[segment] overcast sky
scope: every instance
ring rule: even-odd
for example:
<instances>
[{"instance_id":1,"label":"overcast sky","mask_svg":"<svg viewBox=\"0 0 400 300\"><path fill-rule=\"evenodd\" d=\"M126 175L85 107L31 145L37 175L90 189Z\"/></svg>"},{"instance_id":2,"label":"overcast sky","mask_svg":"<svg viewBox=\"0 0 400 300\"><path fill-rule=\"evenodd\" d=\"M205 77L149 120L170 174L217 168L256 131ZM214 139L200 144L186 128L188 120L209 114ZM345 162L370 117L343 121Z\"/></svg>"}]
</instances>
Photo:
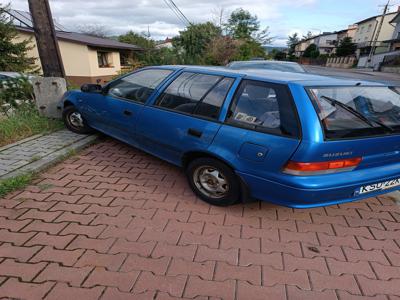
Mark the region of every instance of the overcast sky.
<instances>
[{"instance_id":1,"label":"overcast sky","mask_svg":"<svg viewBox=\"0 0 400 300\"><path fill-rule=\"evenodd\" d=\"M383 8L378 6L386 0L250 0L176 0L174 1L191 22L202 22L215 19L222 7L227 15L236 8L242 7L258 17L263 27L269 26L271 34L274 38L273 45L284 46L288 35L297 32L302 35L308 31L316 33L323 31L332 31L344 29L349 25L380 12ZM78 26L89 24L104 26L111 35L124 33L129 30L140 32L147 31L148 25L153 39L162 39L173 36L183 29L184 25L167 6L163 0L50 0L53 16L57 21L70 30L76 30ZM2 4L11 3L12 8L24 10L28 10L27 0L0 0ZM400 0L392 0L392 10L396 10Z\"/></svg>"}]
</instances>

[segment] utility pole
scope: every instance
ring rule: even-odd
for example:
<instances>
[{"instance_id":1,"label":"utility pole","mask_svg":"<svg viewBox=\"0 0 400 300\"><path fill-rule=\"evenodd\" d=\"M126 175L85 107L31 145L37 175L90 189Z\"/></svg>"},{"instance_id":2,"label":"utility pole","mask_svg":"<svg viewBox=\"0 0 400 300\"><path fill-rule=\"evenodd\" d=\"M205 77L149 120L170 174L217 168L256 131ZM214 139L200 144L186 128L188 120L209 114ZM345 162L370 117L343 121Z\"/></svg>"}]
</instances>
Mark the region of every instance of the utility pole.
<instances>
[{"instance_id":1,"label":"utility pole","mask_svg":"<svg viewBox=\"0 0 400 300\"><path fill-rule=\"evenodd\" d=\"M388 0L387 4L384 7L383 13L380 21L377 28L375 37L373 37L373 42L372 40L371 49L368 58L367 63L368 61L368 66L371 66L372 64L372 58L375 52L377 43L379 38L380 33L384 22L385 17L388 11L390 4L390 0Z\"/></svg>"},{"instance_id":2,"label":"utility pole","mask_svg":"<svg viewBox=\"0 0 400 300\"><path fill-rule=\"evenodd\" d=\"M65 77L65 73L64 69L58 44L52 16L48 0L28 0L31 15L40 59L43 71L45 77Z\"/></svg>"}]
</instances>

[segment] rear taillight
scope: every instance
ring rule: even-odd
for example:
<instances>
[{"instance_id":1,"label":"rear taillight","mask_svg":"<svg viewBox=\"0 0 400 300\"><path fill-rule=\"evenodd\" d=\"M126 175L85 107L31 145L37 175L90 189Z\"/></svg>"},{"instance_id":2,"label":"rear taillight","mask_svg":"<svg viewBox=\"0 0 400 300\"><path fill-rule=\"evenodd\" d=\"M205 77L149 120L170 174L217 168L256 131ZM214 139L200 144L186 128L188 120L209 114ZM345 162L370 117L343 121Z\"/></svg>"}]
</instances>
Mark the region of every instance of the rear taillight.
<instances>
[{"instance_id":1,"label":"rear taillight","mask_svg":"<svg viewBox=\"0 0 400 300\"><path fill-rule=\"evenodd\" d=\"M356 157L358 158L353 158L340 160L321 162L301 162L289 161L284 168L283 172L288 174L295 175L312 175L327 174L353 170L355 168L361 163L362 159L361 157Z\"/></svg>"}]
</instances>

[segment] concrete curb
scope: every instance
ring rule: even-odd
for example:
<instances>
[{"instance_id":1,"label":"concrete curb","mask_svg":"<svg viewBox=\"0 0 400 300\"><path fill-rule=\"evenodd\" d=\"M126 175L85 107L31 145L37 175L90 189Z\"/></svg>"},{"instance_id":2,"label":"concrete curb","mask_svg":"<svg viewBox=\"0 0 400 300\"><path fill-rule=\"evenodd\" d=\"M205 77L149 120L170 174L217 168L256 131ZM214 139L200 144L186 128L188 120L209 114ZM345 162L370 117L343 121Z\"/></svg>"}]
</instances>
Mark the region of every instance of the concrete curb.
<instances>
[{"instance_id":1,"label":"concrete curb","mask_svg":"<svg viewBox=\"0 0 400 300\"><path fill-rule=\"evenodd\" d=\"M73 143L68 146L54 152L46 156L45 156L38 160L26 165L16 170L6 174L0 177L0 181L1 180L14 177L31 172L35 172L36 173L41 171L53 165L58 162L62 161L65 157L67 155L72 151L78 151L87 147L92 144L98 139L98 135L91 135L82 139L75 143Z\"/></svg>"}]
</instances>

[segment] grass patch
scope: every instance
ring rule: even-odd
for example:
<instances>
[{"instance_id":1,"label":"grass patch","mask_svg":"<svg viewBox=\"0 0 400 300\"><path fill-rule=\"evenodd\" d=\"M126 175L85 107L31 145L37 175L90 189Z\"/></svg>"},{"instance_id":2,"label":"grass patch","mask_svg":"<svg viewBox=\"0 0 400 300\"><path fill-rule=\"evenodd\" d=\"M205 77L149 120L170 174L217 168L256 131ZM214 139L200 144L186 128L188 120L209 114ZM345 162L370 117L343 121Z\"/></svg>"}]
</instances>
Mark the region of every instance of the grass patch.
<instances>
[{"instance_id":1,"label":"grass patch","mask_svg":"<svg viewBox=\"0 0 400 300\"><path fill-rule=\"evenodd\" d=\"M6 195L7 194L19 189L21 189L25 187L30 184L31 181L35 178L35 174L33 173L25 173L27 174L20 175L15 177L2 180L0 180L0 198Z\"/></svg>"},{"instance_id":2,"label":"grass patch","mask_svg":"<svg viewBox=\"0 0 400 300\"><path fill-rule=\"evenodd\" d=\"M31 136L37 134L47 133L55 131L64 127L62 121L58 120L49 119L40 115L36 109L22 109L15 112L15 113L9 116L0 116L0 146L3 146Z\"/></svg>"}]
</instances>

